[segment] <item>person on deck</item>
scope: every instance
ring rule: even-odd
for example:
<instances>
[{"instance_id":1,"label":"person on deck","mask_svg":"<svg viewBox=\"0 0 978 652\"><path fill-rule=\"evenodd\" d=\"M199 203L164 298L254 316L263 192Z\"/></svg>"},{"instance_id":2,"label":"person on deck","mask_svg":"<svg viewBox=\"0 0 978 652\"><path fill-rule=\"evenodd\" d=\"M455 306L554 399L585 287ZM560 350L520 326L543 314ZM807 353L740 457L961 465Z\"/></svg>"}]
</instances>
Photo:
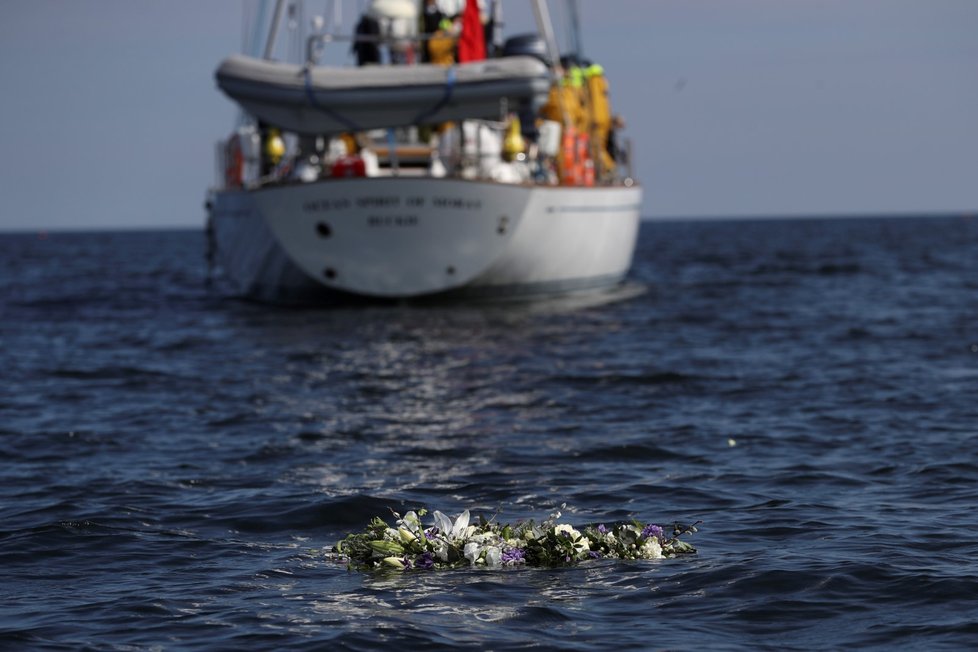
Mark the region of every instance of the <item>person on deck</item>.
<instances>
[{"instance_id":1,"label":"person on deck","mask_svg":"<svg viewBox=\"0 0 978 652\"><path fill-rule=\"evenodd\" d=\"M424 62L432 63L432 58L430 44L430 39L442 28L442 21L446 18L445 14L441 11L436 0L425 0L425 3L421 18L420 25L422 32L429 39L422 48L422 58Z\"/></svg>"},{"instance_id":2,"label":"person on deck","mask_svg":"<svg viewBox=\"0 0 978 652\"><path fill-rule=\"evenodd\" d=\"M355 37L351 49L356 54L358 66L382 63L379 44L380 34L380 25L378 21L368 14L363 14L355 28Z\"/></svg>"},{"instance_id":3,"label":"person on deck","mask_svg":"<svg viewBox=\"0 0 978 652\"><path fill-rule=\"evenodd\" d=\"M612 128L612 118L608 82L605 76L603 67L598 64L591 63L584 68L583 73L588 103L590 123L590 141L592 145L597 166L598 176L603 177L613 172L616 163L608 151L608 143Z\"/></svg>"},{"instance_id":4,"label":"person on deck","mask_svg":"<svg viewBox=\"0 0 978 652\"><path fill-rule=\"evenodd\" d=\"M417 35L418 21L418 6L415 0L371 0L366 13L378 22L380 29L380 33L387 44L390 63L396 65L410 64L415 62L415 40Z\"/></svg>"},{"instance_id":5,"label":"person on deck","mask_svg":"<svg viewBox=\"0 0 978 652\"><path fill-rule=\"evenodd\" d=\"M449 18L443 18L428 41L426 49L430 62L439 65L449 66L455 63L456 59L457 33L454 21Z\"/></svg>"},{"instance_id":6,"label":"person on deck","mask_svg":"<svg viewBox=\"0 0 978 652\"><path fill-rule=\"evenodd\" d=\"M628 166L628 150L621 148L617 136L618 132L625 128L625 120L619 115L615 115L612 121L611 129L609 131L606 147L609 156L617 165Z\"/></svg>"}]
</instances>

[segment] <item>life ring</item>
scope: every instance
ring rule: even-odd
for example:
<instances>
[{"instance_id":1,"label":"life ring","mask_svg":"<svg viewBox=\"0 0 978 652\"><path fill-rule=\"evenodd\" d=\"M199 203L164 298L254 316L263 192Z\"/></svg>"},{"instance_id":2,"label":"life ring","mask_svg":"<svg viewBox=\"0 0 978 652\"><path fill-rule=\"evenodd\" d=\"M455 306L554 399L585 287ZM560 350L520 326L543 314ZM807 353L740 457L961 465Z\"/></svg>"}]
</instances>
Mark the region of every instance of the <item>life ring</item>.
<instances>
[{"instance_id":1,"label":"life ring","mask_svg":"<svg viewBox=\"0 0 978 652\"><path fill-rule=\"evenodd\" d=\"M563 130L562 141L560 167L562 185L571 186L579 185L579 181L578 170L576 162L576 147L577 143L576 130L573 125L566 125Z\"/></svg>"},{"instance_id":2,"label":"life ring","mask_svg":"<svg viewBox=\"0 0 978 652\"><path fill-rule=\"evenodd\" d=\"M595 178L593 161L590 155L590 140L587 134L579 134L577 141L576 156L577 178L579 185L588 186L594 186L595 182Z\"/></svg>"},{"instance_id":3,"label":"life ring","mask_svg":"<svg viewBox=\"0 0 978 652\"><path fill-rule=\"evenodd\" d=\"M228 188L241 188L243 181L244 161L239 134L234 134L228 140L225 151L225 186Z\"/></svg>"}]
</instances>

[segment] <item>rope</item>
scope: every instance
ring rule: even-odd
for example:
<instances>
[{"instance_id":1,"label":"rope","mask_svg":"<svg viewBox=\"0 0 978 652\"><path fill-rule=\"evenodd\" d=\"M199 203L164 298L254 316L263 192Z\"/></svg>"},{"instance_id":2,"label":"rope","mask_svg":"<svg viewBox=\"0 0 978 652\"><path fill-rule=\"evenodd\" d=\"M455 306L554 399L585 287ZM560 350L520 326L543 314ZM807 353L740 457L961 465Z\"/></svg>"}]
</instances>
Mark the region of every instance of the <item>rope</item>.
<instances>
[{"instance_id":1,"label":"rope","mask_svg":"<svg viewBox=\"0 0 978 652\"><path fill-rule=\"evenodd\" d=\"M451 101L456 81L456 70L455 66L451 66L448 70L445 85L445 92L441 99L430 109L421 113L413 120L412 124L418 125L428 123L428 119L432 117Z\"/></svg>"},{"instance_id":2,"label":"rope","mask_svg":"<svg viewBox=\"0 0 978 652\"><path fill-rule=\"evenodd\" d=\"M310 66L305 66L303 70L305 95L310 105L346 127L349 131L356 132L365 131L353 121L321 104L317 101L312 87ZM434 106L415 117L411 124L425 124L451 101L456 83L456 70L453 66L448 69L443 96Z\"/></svg>"},{"instance_id":3,"label":"rope","mask_svg":"<svg viewBox=\"0 0 978 652\"><path fill-rule=\"evenodd\" d=\"M344 125L349 131L354 132L364 131L355 122L319 103L316 99L312 88L310 66L304 66L304 83L306 98L310 105L316 109L324 113L335 121Z\"/></svg>"}]
</instances>

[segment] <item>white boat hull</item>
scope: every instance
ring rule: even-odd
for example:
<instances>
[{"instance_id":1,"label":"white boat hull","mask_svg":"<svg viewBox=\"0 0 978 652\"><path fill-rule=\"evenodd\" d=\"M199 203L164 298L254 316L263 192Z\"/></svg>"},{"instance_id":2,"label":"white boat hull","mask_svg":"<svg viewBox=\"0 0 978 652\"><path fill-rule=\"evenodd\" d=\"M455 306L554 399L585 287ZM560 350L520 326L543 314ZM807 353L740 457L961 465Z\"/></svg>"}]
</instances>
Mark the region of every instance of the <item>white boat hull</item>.
<instances>
[{"instance_id":1,"label":"white boat hull","mask_svg":"<svg viewBox=\"0 0 978 652\"><path fill-rule=\"evenodd\" d=\"M560 187L512 185L453 179L393 177L340 179L251 190L231 190L215 193L211 208L211 223L219 263L240 294L265 300L287 301L305 299L325 289L353 295L380 298L411 298L448 293L503 295L557 292L609 286L619 283L630 267L638 230L641 195L640 187Z\"/></svg>"}]
</instances>

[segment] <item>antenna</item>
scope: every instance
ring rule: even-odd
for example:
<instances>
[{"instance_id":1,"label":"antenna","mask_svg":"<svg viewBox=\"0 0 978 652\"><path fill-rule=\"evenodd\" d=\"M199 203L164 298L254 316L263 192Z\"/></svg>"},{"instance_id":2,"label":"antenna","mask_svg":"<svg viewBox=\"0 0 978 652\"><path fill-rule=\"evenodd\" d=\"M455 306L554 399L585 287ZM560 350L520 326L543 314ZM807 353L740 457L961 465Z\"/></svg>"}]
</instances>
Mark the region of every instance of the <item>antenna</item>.
<instances>
[{"instance_id":1,"label":"antenna","mask_svg":"<svg viewBox=\"0 0 978 652\"><path fill-rule=\"evenodd\" d=\"M568 0L568 4L570 28L571 49L574 56L578 63L581 61L583 54L579 16L579 5L577 0Z\"/></svg>"}]
</instances>

